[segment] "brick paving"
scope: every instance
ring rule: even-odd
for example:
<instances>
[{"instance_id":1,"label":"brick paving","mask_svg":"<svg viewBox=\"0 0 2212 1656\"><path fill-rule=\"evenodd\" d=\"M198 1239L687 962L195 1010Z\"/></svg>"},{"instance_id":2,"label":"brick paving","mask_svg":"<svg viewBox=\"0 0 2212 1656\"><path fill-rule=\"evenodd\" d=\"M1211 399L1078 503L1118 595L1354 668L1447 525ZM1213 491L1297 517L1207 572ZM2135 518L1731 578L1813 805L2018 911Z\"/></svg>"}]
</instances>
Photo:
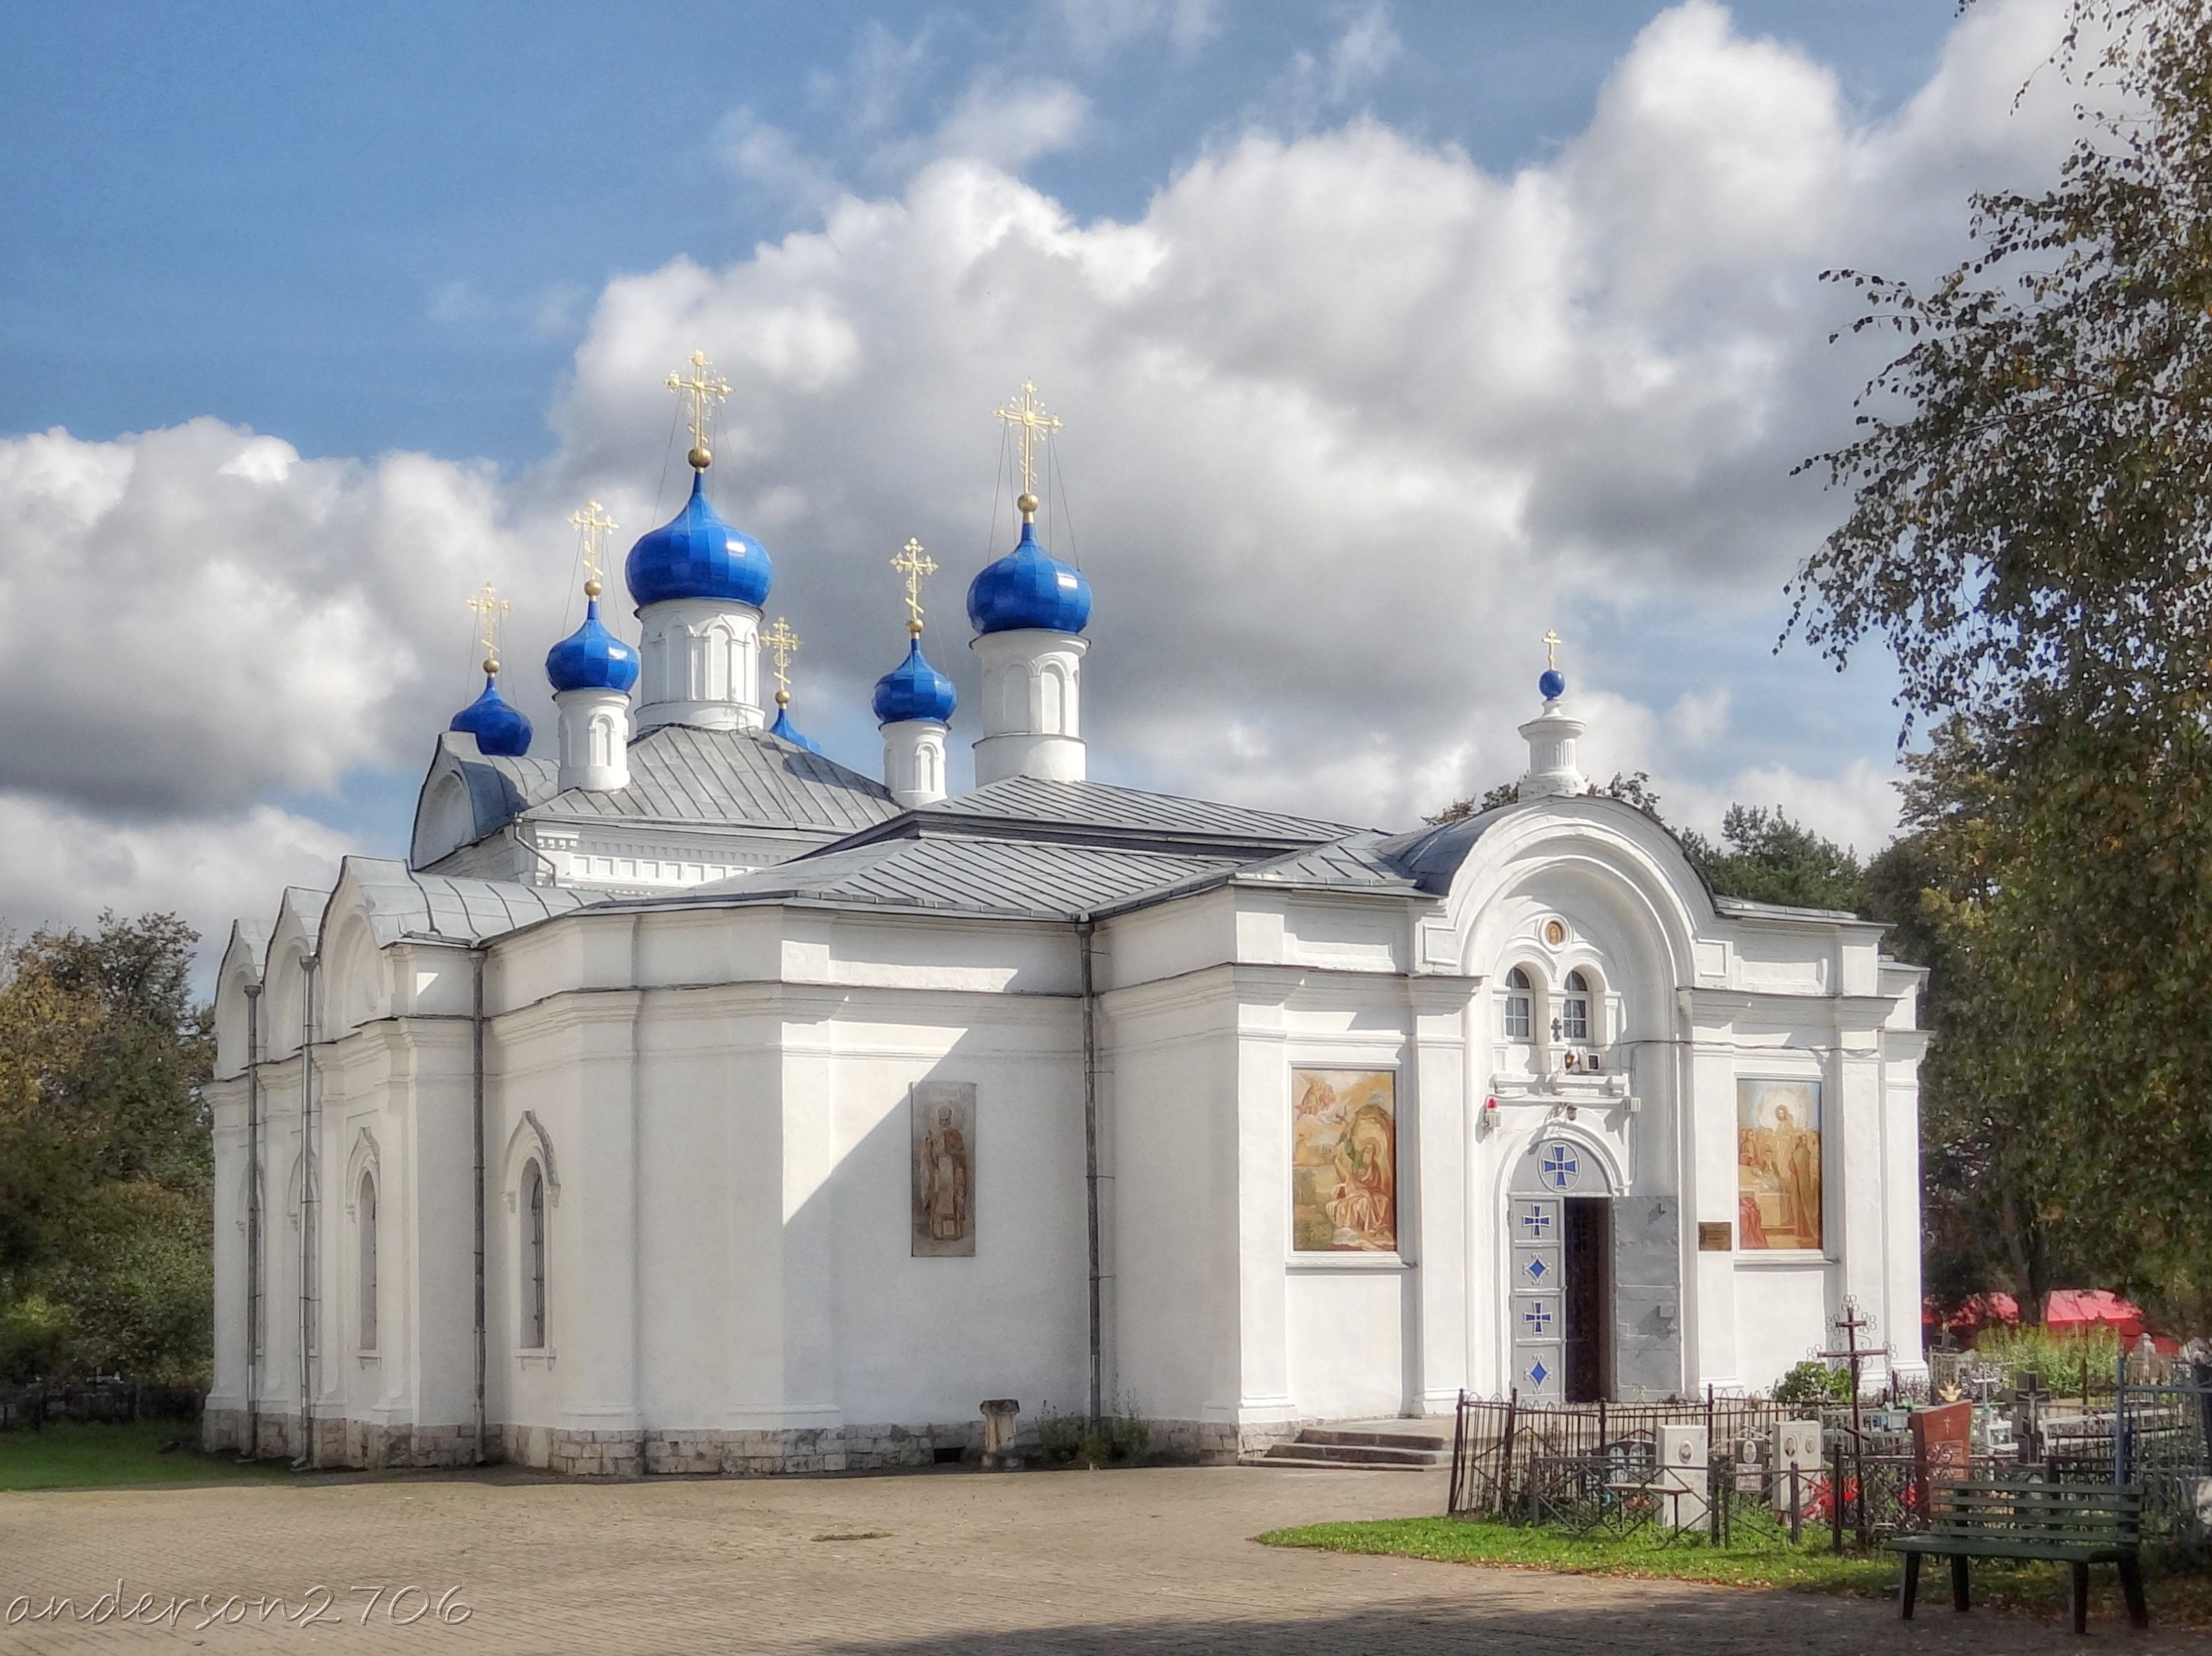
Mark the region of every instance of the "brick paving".
<instances>
[{"instance_id":1,"label":"brick paving","mask_svg":"<svg viewBox=\"0 0 2212 1656\"><path fill-rule=\"evenodd\" d=\"M1261 1548L1249 1537L1283 1524L1438 1511L1442 1480L1428 1474L1170 1468L1159 1470L584 1483L498 1470L481 1476L400 1475L313 1484L0 1495L0 1601L67 1594L88 1606L122 1581L122 1603L189 1596L195 1606L174 1628L80 1620L0 1623L0 1651L29 1653L170 1649L476 1653L895 1652L922 1656L1189 1651L1245 1653L1638 1652L1808 1656L1848 1652L2054 1652L2083 1647L2057 1628L1930 1606L1907 1625L1884 1604L1785 1593L1582 1578ZM459 1588L471 1615L457 1627L428 1615L405 1627L347 1587ZM2135 1635L2110 1617L2092 1625L2092 1641L2143 1652L2212 1650L2212 1639L2175 1629ZM296 1616L318 1583L331 1586L340 1624L301 1628L245 1601L281 1596ZM199 1629L201 1593L247 1619ZM409 1594L399 1613L415 1616L429 1600Z\"/></svg>"}]
</instances>

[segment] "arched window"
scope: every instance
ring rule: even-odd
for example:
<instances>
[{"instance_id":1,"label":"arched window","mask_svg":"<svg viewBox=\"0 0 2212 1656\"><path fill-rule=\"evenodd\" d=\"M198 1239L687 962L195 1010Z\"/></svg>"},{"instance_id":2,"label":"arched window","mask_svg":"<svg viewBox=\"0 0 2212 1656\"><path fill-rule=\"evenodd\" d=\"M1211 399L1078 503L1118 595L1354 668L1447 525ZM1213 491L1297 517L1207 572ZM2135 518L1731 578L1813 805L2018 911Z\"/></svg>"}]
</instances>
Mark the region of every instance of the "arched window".
<instances>
[{"instance_id":1,"label":"arched window","mask_svg":"<svg viewBox=\"0 0 2212 1656\"><path fill-rule=\"evenodd\" d=\"M546 1246L544 1188L542 1174L535 1160L526 1167L523 1183L523 1241L520 1287L522 1311L521 1344L529 1349L546 1345Z\"/></svg>"},{"instance_id":2,"label":"arched window","mask_svg":"<svg viewBox=\"0 0 2212 1656\"><path fill-rule=\"evenodd\" d=\"M1562 1038L1567 1042L1587 1043L1591 1039L1591 995L1588 980L1580 970L1569 972L1565 980L1561 1014Z\"/></svg>"},{"instance_id":3,"label":"arched window","mask_svg":"<svg viewBox=\"0 0 2212 1656\"><path fill-rule=\"evenodd\" d=\"M1504 1011L1504 1034L1508 1040L1529 1042L1533 1038L1534 1015L1533 986L1525 971L1516 965L1507 975Z\"/></svg>"},{"instance_id":4,"label":"arched window","mask_svg":"<svg viewBox=\"0 0 2212 1656\"><path fill-rule=\"evenodd\" d=\"M379 1283L378 1279L377 1195L374 1174L363 1173L357 1204L359 1348L365 1351L374 1351L378 1346Z\"/></svg>"}]
</instances>

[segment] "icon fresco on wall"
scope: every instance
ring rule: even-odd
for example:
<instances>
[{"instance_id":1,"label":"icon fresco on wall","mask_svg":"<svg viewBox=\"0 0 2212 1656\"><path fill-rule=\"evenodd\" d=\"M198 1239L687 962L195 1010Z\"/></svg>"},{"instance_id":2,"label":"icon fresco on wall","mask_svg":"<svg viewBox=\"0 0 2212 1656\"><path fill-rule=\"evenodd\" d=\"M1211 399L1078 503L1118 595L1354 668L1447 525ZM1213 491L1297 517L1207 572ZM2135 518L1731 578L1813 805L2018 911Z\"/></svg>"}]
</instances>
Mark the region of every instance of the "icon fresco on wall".
<instances>
[{"instance_id":1,"label":"icon fresco on wall","mask_svg":"<svg viewBox=\"0 0 2212 1656\"><path fill-rule=\"evenodd\" d=\"M1395 1070L1295 1069L1292 1073L1293 1108L1292 1184L1293 1249L1299 1251L1389 1251L1396 1249Z\"/></svg>"},{"instance_id":2,"label":"icon fresco on wall","mask_svg":"<svg viewBox=\"0 0 2212 1656\"><path fill-rule=\"evenodd\" d=\"M966 1082L928 1082L910 1088L912 1153L912 1257L973 1257L975 1251L975 1086Z\"/></svg>"},{"instance_id":3,"label":"icon fresco on wall","mask_svg":"<svg viewBox=\"0 0 2212 1656\"><path fill-rule=\"evenodd\" d=\"M1823 1244L1821 1130L1820 1084L1814 1081L1738 1079L1739 1214L1736 1244L1742 1250L1818 1250Z\"/></svg>"}]
</instances>

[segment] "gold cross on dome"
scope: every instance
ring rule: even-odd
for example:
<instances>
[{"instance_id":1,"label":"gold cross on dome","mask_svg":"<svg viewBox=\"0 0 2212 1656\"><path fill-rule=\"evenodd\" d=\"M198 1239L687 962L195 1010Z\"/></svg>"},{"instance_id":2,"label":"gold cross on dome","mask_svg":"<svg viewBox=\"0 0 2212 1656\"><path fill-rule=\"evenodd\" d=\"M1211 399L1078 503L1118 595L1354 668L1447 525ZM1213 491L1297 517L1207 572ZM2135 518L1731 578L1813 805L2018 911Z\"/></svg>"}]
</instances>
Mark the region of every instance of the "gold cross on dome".
<instances>
[{"instance_id":1,"label":"gold cross on dome","mask_svg":"<svg viewBox=\"0 0 2212 1656\"><path fill-rule=\"evenodd\" d=\"M600 563L606 533L620 527L605 513L597 500L588 500L583 508L569 515L567 521L580 532L587 595L598 597L604 570Z\"/></svg>"},{"instance_id":2,"label":"gold cross on dome","mask_svg":"<svg viewBox=\"0 0 2212 1656\"><path fill-rule=\"evenodd\" d=\"M790 702L788 667L791 658L803 647L803 640L791 629L786 618L779 617L761 636L761 642L768 649L774 661L774 672L779 686L775 698L778 707L787 707Z\"/></svg>"},{"instance_id":3,"label":"gold cross on dome","mask_svg":"<svg viewBox=\"0 0 2212 1656\"><path fill-rule=\"evenodd\" d=\"M728 399L731 387L726 378L710 373L711 364L702 350L694 350L688 360L689 375L682 369L670 372L665 381L666 387L688 403L689 425L694 445L688 458L694 469L703 471L711 462L708 430L713 407Z\"/></svg>"},{"instance_id":4,"label":"gold cross on dome","mask_svg":"<svg viewBox=\"0 0 2212 1656\"><path fill-rule=\"evenodd\" d=\"M1034 460L1036 443L1062 427L1062 422L1042 409L1037 403L1034 384L1025 379L1020 389L1018 400L1010 400L1009 405L994 410L994 416L1011 427L1018 428L1016 435L1024 494L1034 500L1036 478ZM1033 506L1024 509L1033 512Z\"/></svg>"},{"instance_id":5,"label":"gold cross on dome","mask_svg":"<svg viewBox=\"0 0 2212 1656\"><path fill-rule=\"evenodd\" d=\"M923 547L917 539L910 537L900 552L890 560L891 566L904 576L907 606L909 611L908 629L910 635L919 636L923 630L923 608L919 599L920 586L923 578L937 570L939 566L926 556Z\"/></svg>"},{"instance_id":6,"label":"gold cross on dome","mask_svg":"<svg viewBox=\"0 0 2212 1656\"><path fill-rule=\"evenodd\" d=\"M487 581L478 594L467 600L468 607L478 616L478 642L486 652L483 669L489 675L499 672L498 643L501 617L511 612L511 603L498 598L494 585Z\"/></svg>"},{"instance_id":7,"label":"gold cross on dome","mask_svg":"<svg viewBox=\"0 0 2212 1656\"><path fill-rule=\"evenodd\" d=\"M1562 641L1555 630L1548 630L1540 641L1546 646L1547 657L1547 670L1557 670L1557 651Z\"/></svg>"}]
</instances>

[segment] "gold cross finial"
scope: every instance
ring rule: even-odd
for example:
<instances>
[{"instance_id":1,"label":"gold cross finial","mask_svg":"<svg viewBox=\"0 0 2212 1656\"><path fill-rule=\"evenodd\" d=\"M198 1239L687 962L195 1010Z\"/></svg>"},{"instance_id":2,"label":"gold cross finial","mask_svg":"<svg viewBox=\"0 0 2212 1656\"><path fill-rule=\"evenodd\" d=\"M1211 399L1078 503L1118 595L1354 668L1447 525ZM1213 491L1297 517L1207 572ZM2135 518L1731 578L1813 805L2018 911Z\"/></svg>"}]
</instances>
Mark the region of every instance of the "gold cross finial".
<instances>
[{"instance_id":1,"label":"gold cross finial","mask_svg":"<svg viewBox=\"0 0 2212 1656\"><path fill-rule=\"evenodd\" d=\"M489 676L499 673L498 642L501 618L511 611L511 603L499 599L495 587L487 581L478 594L467 600L468 607L478 616L478 641L484 650L483 669Z\"/></svg>"},{"instance_id":2,"label":"gold cross finial","mask_svg":"<svg viewBox=\"0 0 2212 1656\"><path fill-rule=\"evenodd\" d=\"M791 629L786 618L779 617L761 636L761 642L768 648L775 662L774 671L779 687L775 696L776 703L781 709L790 704L788 666L791 659L803 646L803 640Z\"/></svg>"},{"instance_id":3,"label":"gold cross finial","mask_svg":"<svg viewBox=\"0 0 2212 1656\"><path fill-rule=\"evenodd\" d=\"M926 556L924 549L917 539L910 537L900 552L890 560L891 566L903 575L909 617L908 626L910 636L917 637L923 632L923 609L919 598L920 585L923 578L937 570L939 566Z\"/></svg>"},{"instance_id":4,"label":"gold cross finial","mask_svg":"<svg viewBox=\"0 0 2212 1656\"><path fill-rule=\"evenodd\" d=\"M605 534L619 527L604 510L597 500L587 500L583 508L568 515L568 521L579 529L581 544L581 554L586 576L584 589L588 598L596 599L601 593L604 570L600 563Z\"/></svg>"},{"instance_id":5,"label":"gold cross finial","mask_svg":"<svg viewBox=\"0 0 2212 1656\"><path fill-rule=\"evenodd\" d=\"M1556 670L1558 648L1562 642L1555 630L1547 629L1540 642L1546 646L1547 656L1547 670Z\"/></svg>"},{"instance_id":6,"label":"gold cross finial","mask_svg":"<svg viewBox=\"0 0 2212 1656\"><path fill-rule=\"evenodd\" d=\"M1023 480L1023 492L1017 503L1026 522L1033 518L1039 504L1036 495L1035 452L1037 442L1062 427L1062 422L1042 409L1036 401L1035 384L1024 380L1018 399L994 411L996 417L1016 429L1016 437Z\"/></svg>"},{"instance_id":7,"label":"gold cross finial","mask_svg":"<svg viewBox=\"0 0 2212 1656\"><path fill-rule=\"evenodd\" d=\"M688 402L690 428L694 445L687 459L695 470L702 471L711 464L712 456L708 440L712 408L728 399L731 387L726 378L710 373L711 363L702 350L695 350L688 360L689 374L682 369L670 372L665 382L667 388Z\"/></svg>"}]
</instances>

